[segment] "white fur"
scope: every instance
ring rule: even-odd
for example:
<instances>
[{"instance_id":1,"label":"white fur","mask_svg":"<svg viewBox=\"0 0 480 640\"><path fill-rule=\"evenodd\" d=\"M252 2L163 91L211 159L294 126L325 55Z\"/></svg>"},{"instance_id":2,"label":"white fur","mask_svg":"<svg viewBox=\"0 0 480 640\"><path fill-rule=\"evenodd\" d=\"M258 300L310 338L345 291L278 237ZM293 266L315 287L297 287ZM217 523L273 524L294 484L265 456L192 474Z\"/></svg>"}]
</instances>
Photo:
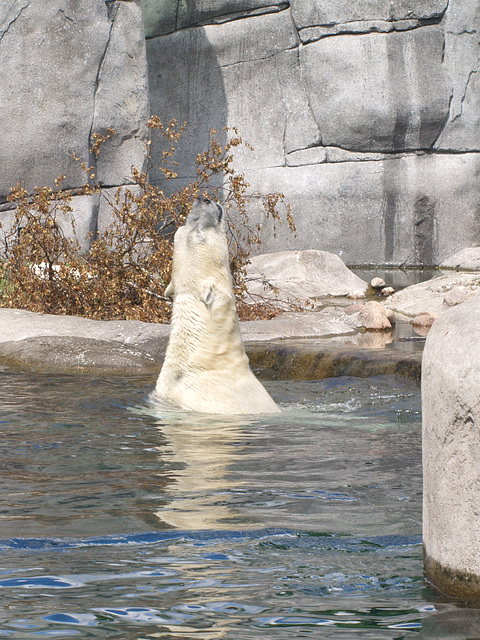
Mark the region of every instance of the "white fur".
<instances>
[{"instance_id":1,"label":"white fur","mask_svg":"<svg viewBox=\"0 0 480 640\"><path fill-rule=\"evenodd\" d=\"M156 401L169 403L179 408L193 411L220 414L250 414L279 412L278 407L251 371L245 351L236 312L222 208L205 198L197 198L185 225L177 230L175 237L172 276L166 293L174 296L171 332L164 363L152 399Z\"/></svg>"}]
</instances>

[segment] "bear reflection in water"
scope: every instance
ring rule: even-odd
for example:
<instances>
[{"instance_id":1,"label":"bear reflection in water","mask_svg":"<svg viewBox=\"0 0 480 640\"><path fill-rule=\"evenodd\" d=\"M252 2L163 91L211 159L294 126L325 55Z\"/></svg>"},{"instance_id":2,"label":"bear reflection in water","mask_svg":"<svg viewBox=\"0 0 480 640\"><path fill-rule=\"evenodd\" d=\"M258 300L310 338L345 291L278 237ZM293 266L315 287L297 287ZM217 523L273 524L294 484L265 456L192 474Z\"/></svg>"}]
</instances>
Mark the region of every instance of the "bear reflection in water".
<instances>
[{"instance_id":1,"label":"bear reflection in water","mask_svg":"<svg viewBox=\"0 0 480 640\"><path fill-rule=\"evenodd\" d=\"M216 416L189 412L173 411L166 412L159 421L158 428L165 440L159 451L168 468L169 481L165 488L165 503L156 512L156 517L165 524L180 530L217 530L255 526L250 517L246 518L245 511L241 506L237 507L235 498L238 492L245 491L242 480L234 470L236 463L243 460L251 431L248 427L249 419L244 416Z\"/></svg>"},{"instance_id":2,"label":"bear reflection in water","mask_svg":"<svg viewBox=\"0 0 480 640\"><path fill-rule=\"evenodd\" d=\"M221 206L200 195L195 201L185 224L175 233L172 275L166 294L173 297L172 327L164 363L151 399L153 403L163 406L172 406L184 410L215 414L251 414L274 413L281 411L250 369L240 332L229 264L225 215Z\"/></svg>"}]
</instances>

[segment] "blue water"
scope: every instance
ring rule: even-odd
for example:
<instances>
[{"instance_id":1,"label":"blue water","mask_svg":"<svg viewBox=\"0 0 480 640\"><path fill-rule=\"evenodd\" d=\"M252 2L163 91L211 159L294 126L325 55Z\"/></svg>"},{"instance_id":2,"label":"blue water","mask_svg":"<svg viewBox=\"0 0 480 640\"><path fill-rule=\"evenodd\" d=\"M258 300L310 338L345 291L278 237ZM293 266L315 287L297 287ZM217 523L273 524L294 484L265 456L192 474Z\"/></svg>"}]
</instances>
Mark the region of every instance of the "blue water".
<instances>
[{"instance_id":1,"label":"blue water","mask_svg":"<svg viewBox=\"0 0 480 640\"><path fill-rule=\"evenodd\" d=\"M0 510L0 638L37 638L194 639L317 638L327 639L480 638L479 611L436 595L423 578L421 538L421 420L419 386L393 376L370 379L339 378L314 382L279 382L266 385L283 409L282 415L249 420L180 415L155 416L146 399L156 380L148 377L101 379L39 375L4 370L0 372L1 487Z\"/></svg>"}]
</instances>

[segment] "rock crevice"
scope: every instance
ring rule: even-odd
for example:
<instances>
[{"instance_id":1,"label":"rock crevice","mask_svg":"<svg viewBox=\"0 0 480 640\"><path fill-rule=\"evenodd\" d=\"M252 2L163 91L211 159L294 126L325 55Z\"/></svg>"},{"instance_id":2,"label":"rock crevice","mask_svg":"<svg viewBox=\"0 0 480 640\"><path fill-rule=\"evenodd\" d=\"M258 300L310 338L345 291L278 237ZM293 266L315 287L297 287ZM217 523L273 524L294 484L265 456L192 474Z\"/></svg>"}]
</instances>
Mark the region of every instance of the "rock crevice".
<instances>
[{"instance_id":1,"label":"rock crevice","mask_svg":"<svg viewBox=\"0 0 480 640\"><path fill-rule=\"evenodd\" d=\"M0 25L0 42L7 33L12 26L22 15L25 9L29 7L30 2L24 2L19 9L14 5L20 4L15 2L7 13L4 19ZM13 17L8 16L10 13L14 13Z\"/></svg>"}]
</instances>

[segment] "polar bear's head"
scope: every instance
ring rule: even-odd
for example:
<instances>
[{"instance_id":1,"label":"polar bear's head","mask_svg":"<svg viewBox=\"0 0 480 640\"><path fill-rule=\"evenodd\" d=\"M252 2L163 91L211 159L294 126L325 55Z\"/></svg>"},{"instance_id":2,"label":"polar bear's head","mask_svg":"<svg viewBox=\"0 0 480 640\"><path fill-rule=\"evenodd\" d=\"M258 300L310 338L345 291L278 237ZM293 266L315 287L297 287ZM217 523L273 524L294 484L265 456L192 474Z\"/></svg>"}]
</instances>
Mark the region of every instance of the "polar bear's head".
<instances>
[{"instance_id":1,"label":"polar bear's head","mask_svg":"<svg viewBox=\"0 0 480 640\"><path fill-rule=\"evenodd\" d=\"M186 221L186 228L191 231L195 230L199 232L203 232L208 229L214 229L226 233L226 228L225 217L223 209L220 204L214 202L204 196L198 196L194 202Z\"/></svg>"},{"instance_id":2,"label":"polar bear's head","mask_svg":"<svg viewBox=\"0 0 480 640\"><path fill-rule=\"evenodd\" d=\"M177 296L181 294L192 294L200 298L208 304L211 300L214 291L232 297L232 283L229 265L228 247L226 236L226 222L223 208L218 204L203 196L199 196L195 201L184 225L177 230L174 241L174 250L171 281L166 291L166 296Z\"/></svg>"}]
</instances>

